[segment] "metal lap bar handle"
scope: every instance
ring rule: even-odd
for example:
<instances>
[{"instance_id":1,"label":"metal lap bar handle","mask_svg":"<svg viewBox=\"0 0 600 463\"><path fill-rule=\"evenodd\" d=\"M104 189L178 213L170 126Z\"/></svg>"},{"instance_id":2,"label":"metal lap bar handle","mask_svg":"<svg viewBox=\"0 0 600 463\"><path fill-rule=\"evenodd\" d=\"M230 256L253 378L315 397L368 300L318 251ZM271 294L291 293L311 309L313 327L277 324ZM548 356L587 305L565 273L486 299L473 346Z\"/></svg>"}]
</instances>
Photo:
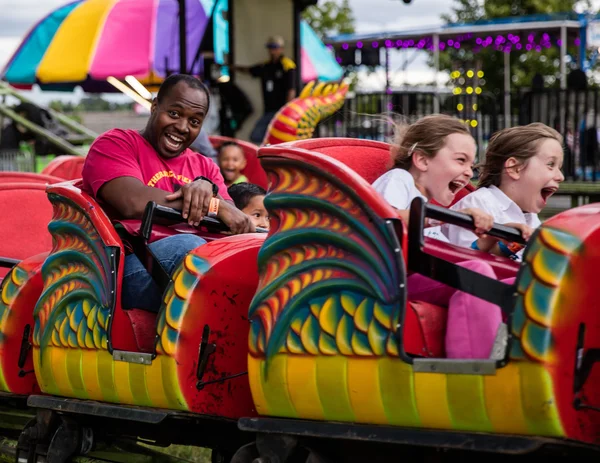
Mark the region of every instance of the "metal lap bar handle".
<instances>
[{"instance_id":1,"label":"metal lap bar handle","mask_svg":"<svg viewBox=\"0 0 600 463\"><path fill-rule=\"evenodd\" d=\"M474 219L469 215L460 212L454 211L438 206L425 204L425 216L448 224L455 225L475 231ZM526 240L522 236L518 229L495 223L492 228L487 234L505 240L522 244L526 244Z\"/></svg>"},{"instance_id":2,"label":"metal lap bar handle","mask_svg":"<svg viewBox=\"0 0 600 463\"><path fill-rule=\"evenodd\" d=\"M11 268L20 263L21 261L22 260L14 259L10 258L0 257L0 267L7 268Z\"/></svg>"},{"instance_id":3,"label":"metal lap bar handle","mask_svg":"<svg viewBox=\"0 0 600 463\"><path fill-rule=\"evenodd\" d=\"M422 197L417 197L411 202L408 232L408 270L419 273L454 288L470 294L499 306L506 313L511 313L514 303L514 286L506 284L440 258L424 252L424 225L426 216L450 224L462 226L469 229L474 230L473 219L466 214L448 210L440 206L427 205ZM516 228L495 224L487 234L498 238L523 243L527 243ZM475 259L465 255L465 261Z\"/></svg>"},{"instance_id":4,"label":"metal lap bar handle","mask_svg":"<svg viewBox=\"0 0 600 463\"><path fill-rule=\"evenodd\" d=\"M142 228L141 226L142 235L147 242L151 235L152 227L155 217L163 218L178 223L184 222L181 212L173 208L159 205L152 201L147 204L142 221ZM211 217L204 217L199 224L221 231L229 231L229 227L219 220ZM255 227L256 232L261 233L268 233L268 229L260 227Z\"/></svg>"}]
</instances>

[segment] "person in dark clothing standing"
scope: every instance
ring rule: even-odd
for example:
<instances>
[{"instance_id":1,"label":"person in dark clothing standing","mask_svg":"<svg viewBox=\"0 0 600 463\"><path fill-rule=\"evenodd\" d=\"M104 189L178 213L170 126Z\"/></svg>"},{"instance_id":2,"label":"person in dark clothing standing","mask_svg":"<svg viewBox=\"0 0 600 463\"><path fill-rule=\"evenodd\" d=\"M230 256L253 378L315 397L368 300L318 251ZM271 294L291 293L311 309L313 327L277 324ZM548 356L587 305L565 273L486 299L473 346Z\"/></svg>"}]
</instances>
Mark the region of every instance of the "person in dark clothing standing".
<instances>
[{"instance_id":1,"label":"person in dark clothing standing","mask_svg":"<svg viewBox=\"0 0 600 463\"><path fill-rule=\"evenodd\" d=\"M270 57L269 61L249 67L245 66L235 66L235 69L244 72L248 72L254 77L261 79L264 110L263 114L256 124L250 136L252 142L259 144L263 141L266 131L271 120L282 106L296 97L296 64L283 54L284 40L279 36L269 37L266 44Z\"/></svg>"}]
</instances>

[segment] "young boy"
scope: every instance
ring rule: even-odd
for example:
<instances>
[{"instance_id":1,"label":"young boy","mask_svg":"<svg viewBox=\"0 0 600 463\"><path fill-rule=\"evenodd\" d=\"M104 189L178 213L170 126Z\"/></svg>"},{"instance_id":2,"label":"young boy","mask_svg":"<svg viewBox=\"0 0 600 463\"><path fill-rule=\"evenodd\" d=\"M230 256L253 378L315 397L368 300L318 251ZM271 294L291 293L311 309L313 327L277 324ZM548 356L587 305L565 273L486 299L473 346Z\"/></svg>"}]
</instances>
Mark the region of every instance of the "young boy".
<instances>
[{"instance_id":1,"label":"young boy","mask_svg":"<svg viewBox=\"0 0 600 463\"><path fill-rule=\"evenodd\" d=\"M264 205L264 198L266 194L265 190L259 186L251 183L244 182L232 185L228 188L228 192L238 209L248 215L256 226L269 229L269 217Z\"/></svg>"},{"instance_id":2,"label":"young boy","mask_svg":"<svg viewBox=\"0 0 600 463\"><path fill-rule=\"evenodd\" d=\"M217 160L227 187L238 183L247 182L248 180L241 172L246 166L246 160L243 150L240 145L235 142L225 142L219 147Z\"/></svg>"}]
</instances>

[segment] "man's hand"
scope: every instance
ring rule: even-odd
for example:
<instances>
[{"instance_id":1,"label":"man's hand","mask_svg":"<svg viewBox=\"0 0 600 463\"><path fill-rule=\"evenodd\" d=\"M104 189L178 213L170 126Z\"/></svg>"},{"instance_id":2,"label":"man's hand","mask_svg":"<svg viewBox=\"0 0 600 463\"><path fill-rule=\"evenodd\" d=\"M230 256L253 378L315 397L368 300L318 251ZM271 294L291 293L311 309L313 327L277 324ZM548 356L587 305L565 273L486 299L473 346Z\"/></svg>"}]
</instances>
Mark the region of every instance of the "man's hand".
<instances>
[{"instance_id":1,"label":"man's hand","mask_svg":"<svg viewBox=\"0 0 600 463\"><path fill-rule=\"evenodd\" d=\"M169 201L173 201L179 199L183 200L181 209L184 220L187 219L188 224L192 226L198 226L200 222L208 212L210 201L213 195L212 184L204 180L198 180L184 185L176 192L165 197Z\"/></svg>"},{"instance_id":2,"label":"man's hand","mask_svg":"<svg viewBox=\"0 0 600 463\"><path fill-rule=\"evenodd\" d=\"M247 215L237 208L231 203L221 199L219 206L217 217L225 223L229 227L232 234L252 233L256 231L255 226L248 215Z\"/></svg>"}]
</instances>

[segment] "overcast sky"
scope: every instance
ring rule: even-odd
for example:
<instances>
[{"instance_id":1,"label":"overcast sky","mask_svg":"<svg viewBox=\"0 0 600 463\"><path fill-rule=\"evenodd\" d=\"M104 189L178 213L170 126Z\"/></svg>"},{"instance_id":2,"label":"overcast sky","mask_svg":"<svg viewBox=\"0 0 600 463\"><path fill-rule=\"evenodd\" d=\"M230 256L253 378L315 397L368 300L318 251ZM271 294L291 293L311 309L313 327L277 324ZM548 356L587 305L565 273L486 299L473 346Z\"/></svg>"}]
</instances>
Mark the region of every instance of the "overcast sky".
<instances>
[{"instance_id":1,"label":"overcast sky","mask_svg":"<svg viewBox=\"0 0 600 463\"><path fill-rule=\"evenodd\" d=\"M355 16L357 32L368 32L416 27L420 25L434 25L440 22L440 14L449 11L453 0L413 0L413 4L405 5L402 0L349 0ZM56 8L69 2L69 0L0 0L0 63L0 68L4 65L27 32L41 18Z\"/></svg>"}]
</instances>

